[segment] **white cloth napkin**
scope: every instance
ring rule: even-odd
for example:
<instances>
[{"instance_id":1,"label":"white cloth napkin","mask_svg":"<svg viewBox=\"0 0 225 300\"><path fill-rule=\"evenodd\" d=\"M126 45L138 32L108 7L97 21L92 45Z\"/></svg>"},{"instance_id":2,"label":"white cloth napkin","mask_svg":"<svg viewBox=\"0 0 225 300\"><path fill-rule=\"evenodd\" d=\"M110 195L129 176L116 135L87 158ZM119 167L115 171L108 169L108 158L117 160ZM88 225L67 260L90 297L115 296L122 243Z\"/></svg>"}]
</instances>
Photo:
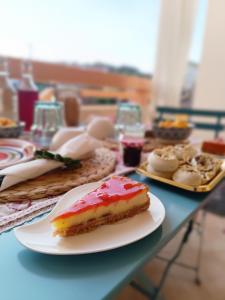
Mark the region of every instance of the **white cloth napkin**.
<instances>
[{"instance_id":1,"label":"white cloth napkin","mask_svg":"<svg viewBox=\"0 0 225 300\"><path fill-rule=\"evenodd\" d=\"M64 127L58 130L58 131L54 136L51 143L50 148L50 150L54 151L60 147L69 140L81 134L82 133L86 132L91 136L97 139L102 140L106 139L107 138L113 137L115 132L113 123L106 117L102 117L98 116L100 117L94 117L87 126L86 129L84 126L76 127Z\"/></svg>"},{"instance_id":2,"label":"white cloth napkin","mask_svg":"<svg viewBox=\"0 0 225 300\"><path fill-rule=\"evenodd\" d=\"M60 128L54 136L51 143L50 148L51 151L55 151L65 143L69 140L83 133L84 132L84 128L80 127L62 127L64 128Z\"/></svg>"},{"instance_id":3,"label":"white cloth napkin","mask_svg":"<svg viewBox=\"0 0 225 300\"><path fill-rule=\"evenodd\" d=\"M0 177L5 176L1 182L0 191L2 191L20 182L35 178L52 170L63 166L63 163L55 161L42 159L35 160L19 164L6 168L0 171ZM63 156L72 158L73 159L83 159L93 154L94 150L101 146L101 142L85 133L71 139L59 148L56 152L57 153Z\"/></svg>"},{"instance_id":4,"label":"white cloth napkin","mask_svg":"<svg viewBox=\"0 0 225 300\"><path fill-rule=\"evenodd\" d=\"M93 154L94 150L102 146L102 142L98 140L86 133L83 133L76 137L69 140L63 145L58 149L57 153L58 153L63 156L69 157L75 160L78 159L85 159L89 157Z\"/></svg>"}]
</instances>

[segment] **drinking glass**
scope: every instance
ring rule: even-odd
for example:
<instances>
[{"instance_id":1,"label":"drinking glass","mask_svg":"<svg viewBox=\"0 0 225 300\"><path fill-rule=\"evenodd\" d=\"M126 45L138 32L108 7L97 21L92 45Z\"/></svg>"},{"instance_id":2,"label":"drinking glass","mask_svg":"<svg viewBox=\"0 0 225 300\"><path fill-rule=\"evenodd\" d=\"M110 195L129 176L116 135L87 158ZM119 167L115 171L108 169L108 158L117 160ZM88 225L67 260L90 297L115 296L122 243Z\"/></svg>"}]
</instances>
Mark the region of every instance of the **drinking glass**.
<instances>
[{"instance_id":1,"label":"drinking glass","mask_svg":"<svg viewBox=\"0 0 225 300\"><path fill-rule=\"evenodd\" d=\"M53 135L57 132L59 128L65 126L64 113L64 108L63 103L59 102L43 102L39 101L35 103L34 116L34 122L31 129L33 141L43 147L47 147L50 145Z\"/></svg>"},{"instance_id":2,"label":"drinking glass","mask_svg":"<svg viewBox=\"0 0 225 300\"><path fill-rule=\"evenodd\" d=\"M123 103L119 105L117 113L116 124L116 128L118 132L119 136L120 134L139 137L143 137L144 128L142 122L142 117L140 105L127 103Z\"/></svg>"}]
</instances>

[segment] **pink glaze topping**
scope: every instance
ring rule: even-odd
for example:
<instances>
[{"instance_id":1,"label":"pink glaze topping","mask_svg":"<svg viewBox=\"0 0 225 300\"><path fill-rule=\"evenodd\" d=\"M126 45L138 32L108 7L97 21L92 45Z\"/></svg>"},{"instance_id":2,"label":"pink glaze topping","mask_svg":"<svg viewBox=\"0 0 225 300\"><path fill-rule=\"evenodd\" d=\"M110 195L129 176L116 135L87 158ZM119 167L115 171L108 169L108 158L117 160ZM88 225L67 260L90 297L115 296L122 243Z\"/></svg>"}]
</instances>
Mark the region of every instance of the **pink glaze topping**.
<instances>
[{"instance_id":1,"label":"pink glaze topping","mask_svg":"<svg viewBox=\"0 0 225 300\"><path fill-rule=\"evenodd\" d=\"M136 195L145 191L147 192L147 187L143 184L132 180L126 177L114 176L105 182L98 188L85 196L81 199L75 202L71 207L55 218L52 222L56 221L60 219L67 218L74 215L79 214L93 208L96 208L100 206L107 206L114 202L124 200L128 200Z\"/></svg>"}]
</instances>

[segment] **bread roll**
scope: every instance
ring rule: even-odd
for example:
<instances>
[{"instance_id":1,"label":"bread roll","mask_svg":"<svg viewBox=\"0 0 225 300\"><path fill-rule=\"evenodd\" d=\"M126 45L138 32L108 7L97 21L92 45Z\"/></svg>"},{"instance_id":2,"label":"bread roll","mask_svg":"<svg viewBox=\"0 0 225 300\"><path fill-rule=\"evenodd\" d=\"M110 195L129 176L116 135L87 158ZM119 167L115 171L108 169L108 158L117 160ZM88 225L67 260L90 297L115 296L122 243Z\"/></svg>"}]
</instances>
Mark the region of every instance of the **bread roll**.
<instances>
[{"instance_id":1,"label":"bread roll","mask_svg":"<svg viewBox=\"0 0 225 300\"><path fill-rule=\"evenodd\" d=\"M192 166L186 164L186 165L181 166L174 174L173 176L173 180L180 183L192 186L197 186L201 185L201 176L199 172Z\"/></svg>"},{"instance_id":2,"label":"bread roll","mask_svg":"<svg viewBox=\"0 0 225 300\"><path fill-rule=\"evenodd\" d=\"M148 157L148 163L155 171L164 172L173 172L178 168L179 164L179 162L174 153L169 151L168 147L164 147L166 148L158 149L157 149L150 153Z\"/></svg>"},{"instance_id":3,"label":"bread roll","mask_svg":"<svg viewBox=\"0 0 225 300\"><path fill-rule=\"evenodd\" d=\"M202 180L202 184L205 184L211 180L219 171L221 167L222 163L222 161L210 155L206 154L201 154L197 156L192 160L192 165L196 167L196 169L200 172Z\"/></svg>"},{"instance_id":4,"label":"bread roll","mask_svg":"<svg viewBox=\"0 0 225 300\"><path fill-rule=\"evenodd\" d=\"M114 127L112 123L108 118L104 117L96 117L88 124L87 129L88 134L98 139L103 140L114 135Z\"/></svg>"},{"instance_id":5,"label":"bread roll","mask_svg":"<svg viewBox=\"0 0 225 300\"><path fill-rule=\"evenodd\" d=\"M173 172L163 172L157 171L153 168L152 167L149 163L146 168L147 171L152 174L157 176L165 178L170 179L172 178Z\"/></svg>"},{"instance_id":6,"label":"bread roll","mask_svg":"<svg viewBox=\"0 0 225 300\"><path fill-rule=\"evenodd\" d=\"M180 164L187 163L187 162L190 163L193 158L197 153L197 151L194 147L190 145L179 144L175 146L174 145L173 150L176 156L179 161Z\"/></svg>"}]
</instances>

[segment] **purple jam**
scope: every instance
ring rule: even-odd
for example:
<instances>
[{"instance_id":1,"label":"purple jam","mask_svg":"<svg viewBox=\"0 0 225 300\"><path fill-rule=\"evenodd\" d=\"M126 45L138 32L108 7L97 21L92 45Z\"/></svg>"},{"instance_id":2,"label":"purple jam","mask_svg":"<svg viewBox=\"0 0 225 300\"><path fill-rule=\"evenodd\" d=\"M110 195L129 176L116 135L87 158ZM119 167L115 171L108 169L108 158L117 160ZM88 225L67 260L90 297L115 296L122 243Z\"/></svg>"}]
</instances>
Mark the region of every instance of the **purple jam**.
<instances>
[{"instance_id":1,"label":"purple jam","mask_svg":"<svg viewBox=\"0 0 225 300\"><path fill-rule=\"evenodd\" d=\"M144 140L143 139L135 138L124 138L121 142L123 146L123 161L126 166L135 167L139 165L141 161L141 155L144 142Z\"/></svg>"}]
</instances>

